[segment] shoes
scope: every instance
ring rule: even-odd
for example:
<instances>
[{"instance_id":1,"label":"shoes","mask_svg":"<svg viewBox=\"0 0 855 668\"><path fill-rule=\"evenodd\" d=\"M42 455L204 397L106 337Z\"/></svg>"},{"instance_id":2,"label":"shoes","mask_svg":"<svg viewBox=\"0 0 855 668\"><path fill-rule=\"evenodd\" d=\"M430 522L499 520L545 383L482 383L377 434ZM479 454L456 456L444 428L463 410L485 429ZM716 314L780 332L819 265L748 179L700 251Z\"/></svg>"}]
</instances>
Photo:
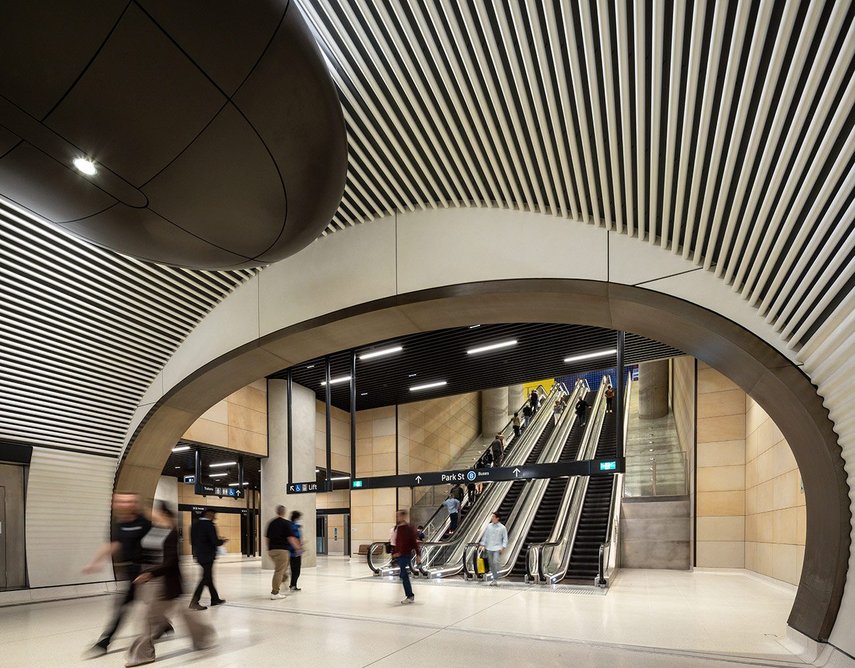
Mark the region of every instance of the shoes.
<instances>
[{"instance_id":1,"label":"shoes","mask_svg":"<svg viewBox=\"0 0 855 668\"><path fill-rule=\"evenodd\" d=\"M219 599L215 601L213 599L210 604L211 607L217 606L226 603L226 599Z\"/></svg>"},{"instance_id":2,"label":"shoes","mask_svg":"<svg viewBox=\"0 0 855 668\"><path fill-rule=\"evenodd\" d=\"M83 659L92 659L100 657L107 653L107 646L100 643L97 643L91 647L84 652Z\"/></svg>"},{"instance_id":3,"label":"shoes","mask_svg":"<svg viewBox=\"0 0 855 668\"><path fill-rule=\"evenodd\" d=\"M290 586L289 589L291 591L301 591L301 589L295 586Z\"/></svg>"},{"instance_id":4,"label":"shoes","mask_svg":"<svg viewBox=\"0 0 855 668\"><path fill-rule=\"evenodd\" d=\"M189 609L194 610L206 610L208 606L204 606L195 601L190 603L189 608Z\"/></svg>"},{"instance_id":5,"label":"shoes","mask_svg":"<svg viewBox=\"0 0 855 668\"><path fill-rule=\"evenodd\" d=\"M400 601L402 605L410 604L414 603L414 597L407 597Z\"/></svg>"},{"instance_id":6,"label":"shoes","mask_svg":"<svg viewBox=\"0 0 855 668\"><path fill-rule=\"evenodd\" d=\"M150 659L147 659L136 661L129 662L125 664L126 668L150 664L155 662L154 658Z\"/></svg>"},{"instance_id":7,"label":"shoes","mask_svg":"<svg viewBox=\"0 0 855 668\"><path fill-rule=\"evenodd\" d=\"M271 593L270 598L272 600L284 599L288 597L284 594L280 593L274 593L276 594Z\"/></svg>"},{"instance_id":8,"label":"shoes","mask_svg":"<svg viewBox=\"0 0 855 668\"><path fill-rule=\"evenodd\" d=\"M174 635L175 631L171 624L159 630L156 634L153 635L153 640L158 640L166 635Z\"/></svg>"},{"instance_id":9,"label":"shoes","mask_svg":"<svg viewBox=\"0 0 855 668\"><path fill-rule=\"evenodd\" d=\"M498 586L498 582L494 580L489 583L489 586Z\"/></svg>"}]
</instances>

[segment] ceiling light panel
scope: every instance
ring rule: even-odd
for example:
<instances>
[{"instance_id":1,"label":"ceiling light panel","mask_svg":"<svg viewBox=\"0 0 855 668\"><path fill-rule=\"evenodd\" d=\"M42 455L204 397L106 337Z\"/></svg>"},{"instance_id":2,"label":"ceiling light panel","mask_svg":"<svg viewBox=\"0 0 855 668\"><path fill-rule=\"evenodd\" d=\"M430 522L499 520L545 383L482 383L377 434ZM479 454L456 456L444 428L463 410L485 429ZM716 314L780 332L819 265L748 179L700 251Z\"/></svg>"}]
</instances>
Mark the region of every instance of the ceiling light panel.
<instances>
[{"instance_id":1,"label":"ceiling light panel","mask_svg":"<svg viewBox=\"0 0 855 668\"><path fill-rule=\"evenodd\" d=\"M517 339L510 340L477 347L467 350L467 355L473 355L493 351L511 348L518 344Z\"/></svg>"},{"instance_id":2,"label":"ceiling light panel","mask_svg":"<svg viewBox=\"0 0 855 668\"><path fill-rule=\"evenodd\" d=\"M565 364L574 362L607 357L617 354L617 349L610 349L601 351L573 356L564 359Z\"/></svg>"},{"instance_id":3,"label":"ceiling light panel","mask_svg":"<svg viewBox=\"0 0 855 668\"><path fill-rule=\"evenodd\" d=\"M430 389L440 387L447 385L447 381L437 381L434 382L413 386L408 389L411 391L418 391Z\"/></svg>"},{"instance_id":4,"label":"ceiling light panel","mask_svg":"<svg viewBox=\"0 0 855 668\"><path fill-rule=\"evenodd\" d=\"M359 360L363 361L394 354L402 351L403 350L402 346L394 346L385 348L364 353L359 355Z\"/></svg>"}]
</instances>

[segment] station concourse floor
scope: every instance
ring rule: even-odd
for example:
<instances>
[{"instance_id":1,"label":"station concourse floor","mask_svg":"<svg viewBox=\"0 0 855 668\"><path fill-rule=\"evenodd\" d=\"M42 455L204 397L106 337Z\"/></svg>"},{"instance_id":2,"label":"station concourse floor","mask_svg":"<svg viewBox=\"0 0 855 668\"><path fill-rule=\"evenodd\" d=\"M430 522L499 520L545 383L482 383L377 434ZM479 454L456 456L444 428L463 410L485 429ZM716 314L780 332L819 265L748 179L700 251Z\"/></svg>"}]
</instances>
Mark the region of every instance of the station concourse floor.
<instances>
[{"instance_id":1,"label":"station concourse floor","mask_svg":"<svg viewBox=\"0 0 855 668\"><path fill-rule=\"evenodd\" d=\"M463 583L414 581L416 604L401 606L402 588L397 580L372 577L364 561L339 557L319 557L317 567L304 569L300 582L301 590L282 600L269 600L270 571L262 571L259 559L217 564L215 583L228 604L202 612L216 625L219 639L216 648L195 652L179 620L176 634L156 644L159 666L367 666L583 666L689 668L700 666L805 666L781 644L795 590L738 572L621 571L608 592L550 592L508 583L495 587ZM96 640L110 612L113 596L102 596L5 607L0 608L0 666L89 666L93 668L121 666L137 625L137 608L103 657L83 661L81 653ZM185 564L188 585L199 575L197 566Z\"/></svg>"}]
</instances>

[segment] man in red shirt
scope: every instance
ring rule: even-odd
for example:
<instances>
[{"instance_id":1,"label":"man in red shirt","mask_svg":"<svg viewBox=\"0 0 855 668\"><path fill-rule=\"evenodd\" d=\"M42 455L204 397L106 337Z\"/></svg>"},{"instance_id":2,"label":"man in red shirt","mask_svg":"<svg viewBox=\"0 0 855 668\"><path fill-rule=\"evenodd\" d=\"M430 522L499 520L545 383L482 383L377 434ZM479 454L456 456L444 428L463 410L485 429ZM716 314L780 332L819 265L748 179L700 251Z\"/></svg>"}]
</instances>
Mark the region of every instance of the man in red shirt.
<instances>
[{"instance_id":1,"label":"man in red shirt","mask_svg":"<svg viewBox=\"0 0 855 668\"><path fill-rule=\"evenodd\" d=\"M413 553L415 552L417 563L421 561L420 552L420 547L415 529L408 522L408 512L404 510L399 510L396 515L397 521L396 527L393 558L399 568L399 573L404 589L405 597L400 603L405 604L410 604L414 602L414 595L409 576L409 570Z\"/></svg>"}]
</instances>

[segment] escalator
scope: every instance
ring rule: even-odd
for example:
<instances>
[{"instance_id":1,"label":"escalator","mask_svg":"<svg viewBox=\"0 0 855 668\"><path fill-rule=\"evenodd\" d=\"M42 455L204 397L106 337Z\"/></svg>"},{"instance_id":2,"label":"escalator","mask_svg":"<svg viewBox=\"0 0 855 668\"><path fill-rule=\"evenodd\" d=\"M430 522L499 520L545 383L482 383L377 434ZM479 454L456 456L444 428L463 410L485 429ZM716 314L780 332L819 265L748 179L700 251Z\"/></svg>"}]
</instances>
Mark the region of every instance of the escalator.
<instances>
[{"instance_id":1,"label":"escalator","mask_svg":"<svg viewBox=\"0 0 855 668\"><path fill-rule=\"evenodd\" d=\"M565 579L582 580L588 583L597 576L599 551L601 545L605 542L610 520L609 516L615 475L603 475L591 476L588 482L569 565ZM604 420L595 456L597 458L611 458L616 456L616 430L615 419L610 417Z\"/></svg>"},{"instance_id":2,"label":"escalator","mask_svg":"<svg viewBox=\"0 0 855 668\"><path fill-rule=\"evenodd\" d=\"M565 477L552 479L547 486L537 511L531 523L523 544L509 575L509 579L524 580L527 569L527 555L529 544L546 542L554 526L569 479ZM562 463L576 460L584 433L585 427L575 420L557 461ZM592 401L593 392L587 392L586 401Z\"/></svg>"}]
</instances>

